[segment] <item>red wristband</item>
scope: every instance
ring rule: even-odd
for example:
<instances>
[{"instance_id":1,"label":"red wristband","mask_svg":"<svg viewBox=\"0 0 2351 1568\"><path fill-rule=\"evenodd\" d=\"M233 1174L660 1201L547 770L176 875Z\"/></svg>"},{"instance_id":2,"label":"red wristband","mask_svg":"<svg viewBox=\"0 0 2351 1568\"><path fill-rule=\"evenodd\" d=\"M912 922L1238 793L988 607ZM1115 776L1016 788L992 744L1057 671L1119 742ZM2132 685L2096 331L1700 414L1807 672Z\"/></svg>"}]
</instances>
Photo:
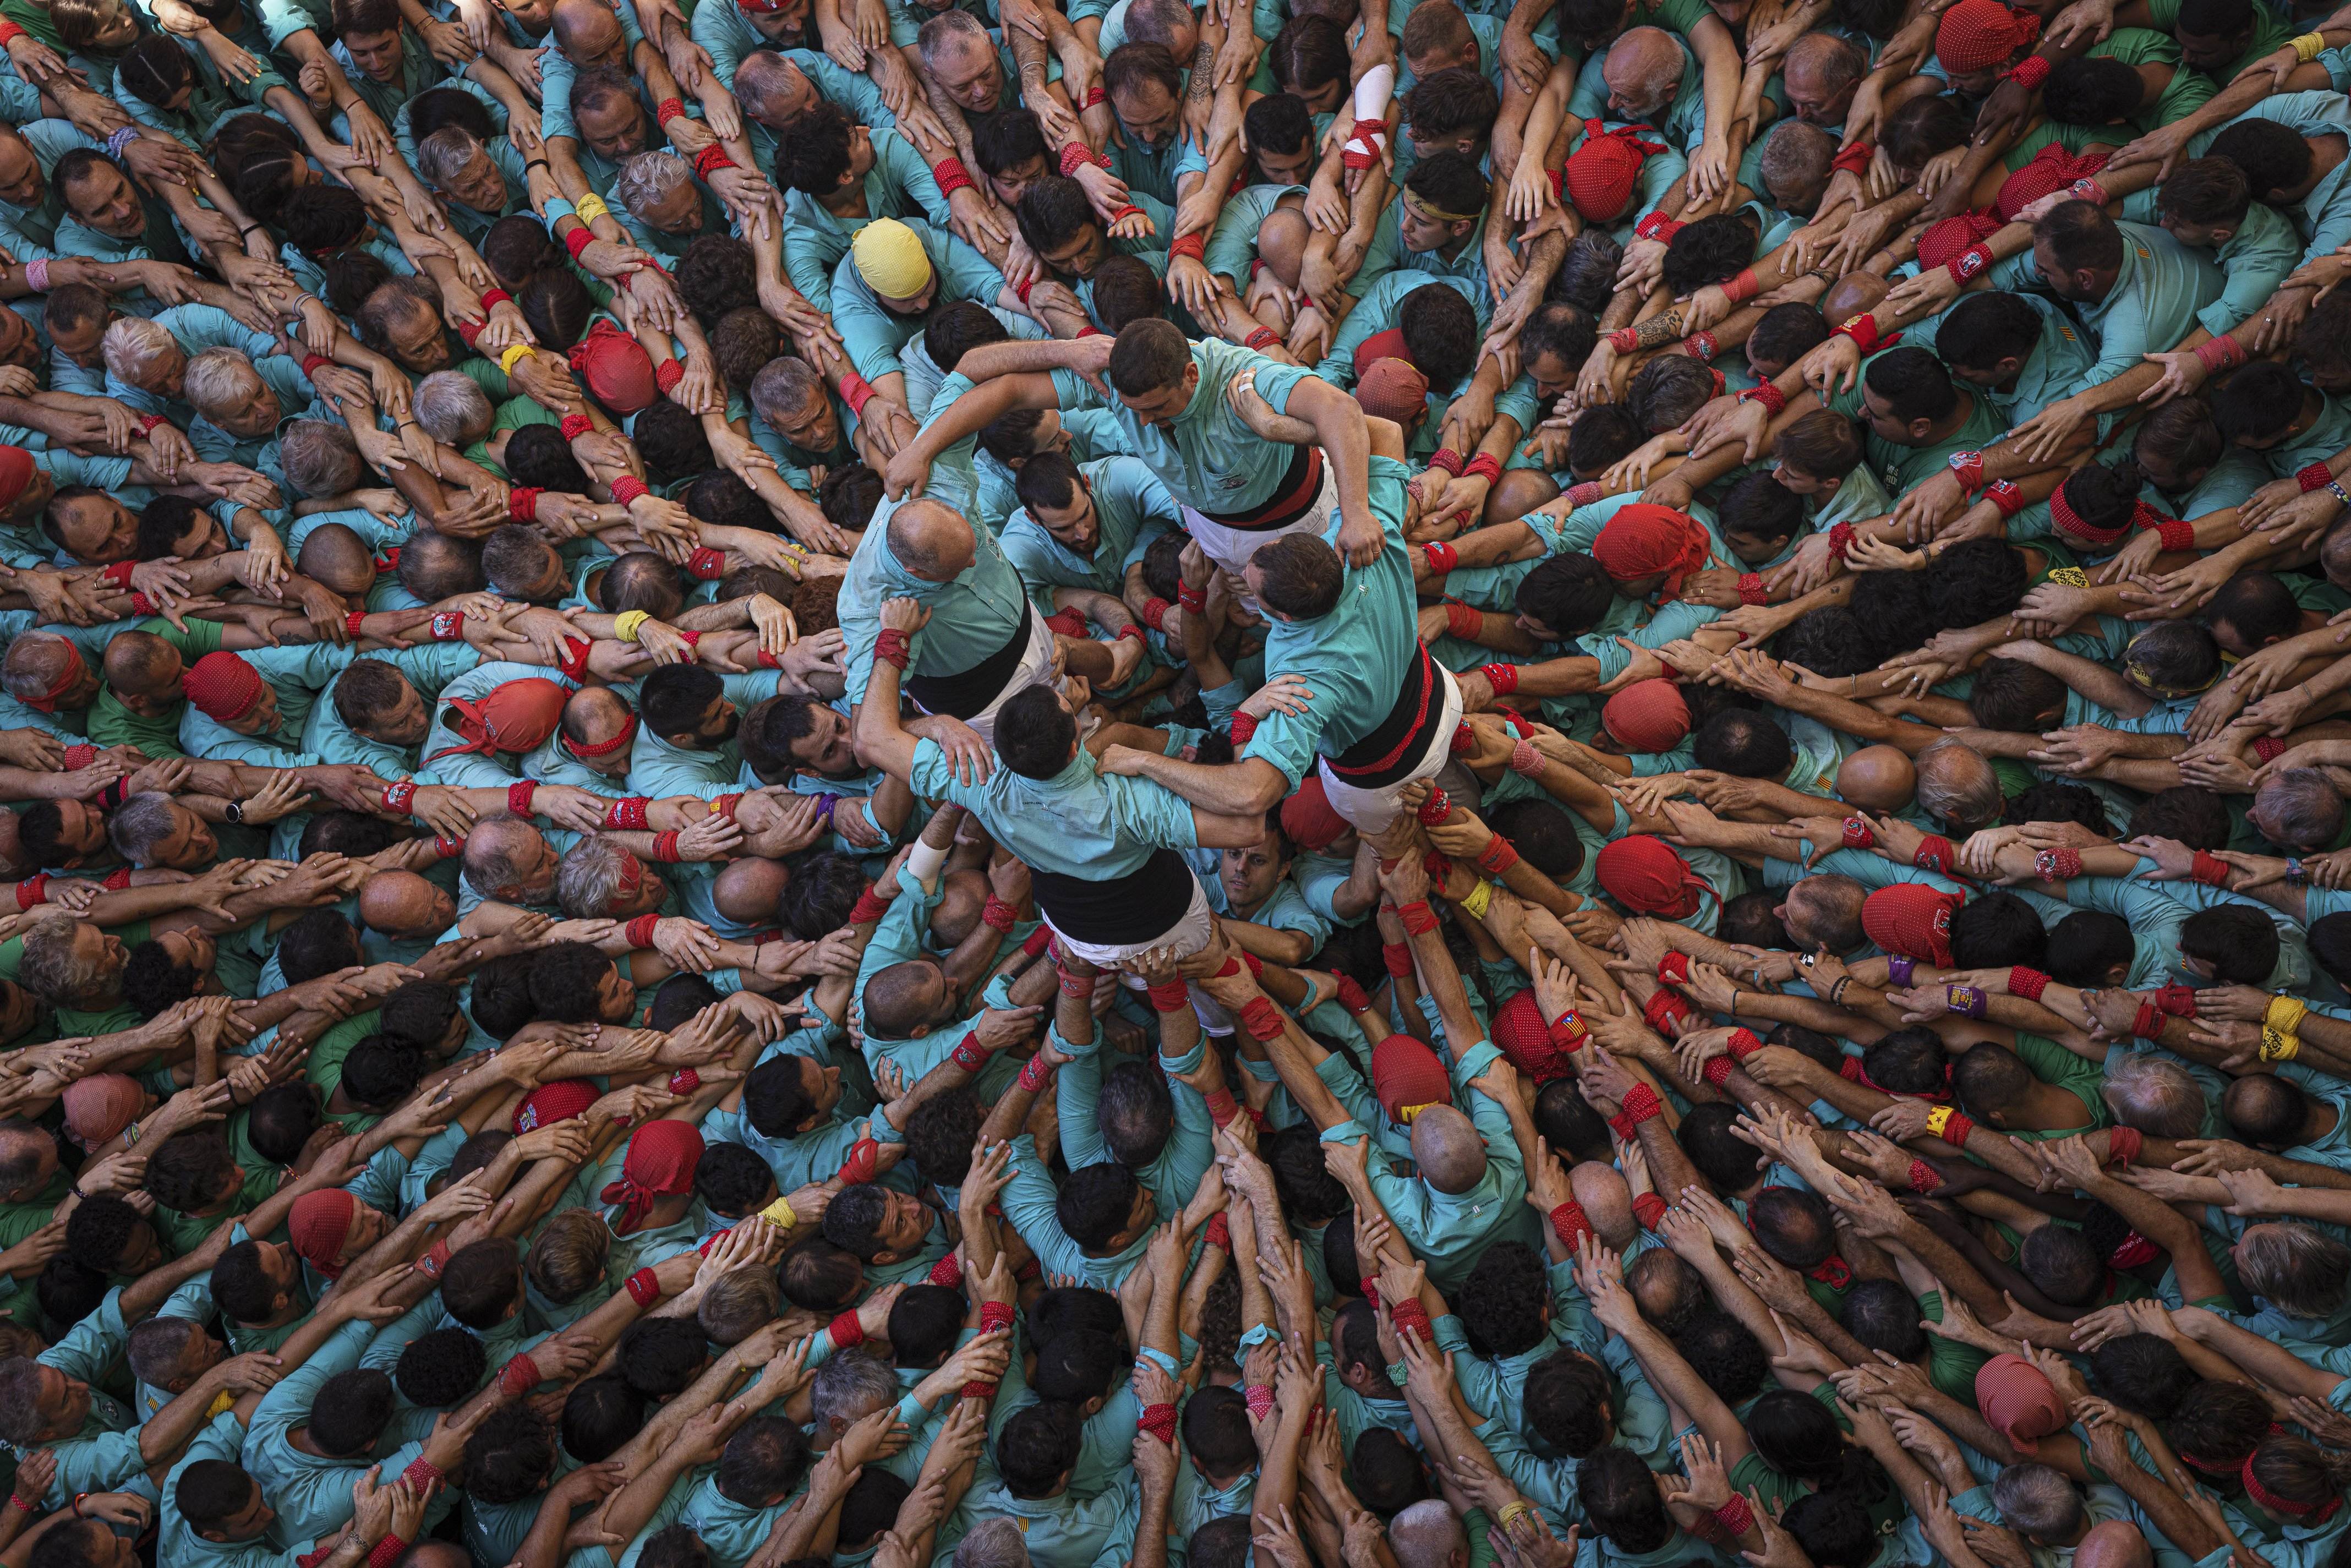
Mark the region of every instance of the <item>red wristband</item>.
<instances>
[{"instance_id":1,"label":"red wristband","mask_svg":"<svg viewBox=\"0 0 2351 1568\"><path fill-rule=\"evenodd\" d=\"M2026 966L2011 967L2008 981L2008 989L2011 995L2034 1001L2039 1000L2052 978L2049 975Z\"/></svg>"},{"instance_id":2,"label":"red wristband","mask_svg":"<svg viewBox=\"0 0 2351 1568\"><path fill-rule=\"evenodd\" d=\"M642 1307L652 1305L659 1300L662 1293L657 1276L651 1268L637 1269L625 1281L625 1288L633 1301Z\"/></svg>"},{"instance_id":3,"label":"red wristband","mask_svg":"<svg viewBox=\"0 0 2351 1568\"><path fill-rule=\"evenodd\" d=\"M854 1311L839 1313L828 1326L827 1333L838 1352L855 1348L864 1343L865 1334Z\"/></svg>"},{"instance_id":4,"label":"red wristband","mask_svg":"<svg viewBox=\"0 0 2351 1568\"><path fill-rule=\"evenodd\" d=\"M632 949L646 949L653 946L659 918L658 915L649 913L632 919L624 928L624 936L631 944Z\"/></svg>"}]
</instances>

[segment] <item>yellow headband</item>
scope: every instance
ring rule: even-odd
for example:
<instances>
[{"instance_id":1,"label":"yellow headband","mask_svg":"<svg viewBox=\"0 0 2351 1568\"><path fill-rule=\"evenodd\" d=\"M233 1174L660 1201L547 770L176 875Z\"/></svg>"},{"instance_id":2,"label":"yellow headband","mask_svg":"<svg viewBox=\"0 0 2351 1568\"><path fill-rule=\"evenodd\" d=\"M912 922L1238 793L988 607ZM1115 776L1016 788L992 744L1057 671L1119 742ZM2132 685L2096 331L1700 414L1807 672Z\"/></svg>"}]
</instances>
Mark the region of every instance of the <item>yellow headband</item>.
<instances>
[{"instance_id":1,"label":"yellow headband","mask_svg":"<svg viewBox=\"0 0 2351 1568\"><path fill-rule=\"evenodd\" d=\"M1413 211L1426 221L1439 222L1474 222L1479 215L1479 212L1454 213L1437 208L1410 190L1404 192L1404 199Z\"/></svg>"},{"instance_id":2,"label":"yellow headband","mask_svg":"<svg viewBox=\"0 0 2351 1568\"><path fill-rule=\"evenodd\" d=\"M1439 1103L1432 1102L1400 1107L1396 1114L1396 1120L1399 1124L1409 1126L1420 1113Z\"/></svg>"}]
</instances>

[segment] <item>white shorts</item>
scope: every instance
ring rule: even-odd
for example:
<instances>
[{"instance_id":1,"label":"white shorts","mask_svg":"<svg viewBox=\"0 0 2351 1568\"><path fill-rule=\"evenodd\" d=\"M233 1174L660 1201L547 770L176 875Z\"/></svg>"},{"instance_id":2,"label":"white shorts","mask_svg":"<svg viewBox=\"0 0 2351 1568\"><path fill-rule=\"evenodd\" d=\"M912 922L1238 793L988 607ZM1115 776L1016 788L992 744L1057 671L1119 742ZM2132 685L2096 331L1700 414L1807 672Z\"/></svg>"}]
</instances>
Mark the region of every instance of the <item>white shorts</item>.
<instances>
[{"instance_id":1,"label":"white shorts","mask_svg":"<svg viewBox=\"0 0 2351 1568\"><path fill-rule=\"evenodd\" d=\"M1196 874L1193 874L1190 899L1182 917L1169 930L1145 942L1102 944L1076 939L1055 925L1040 908L1040 917L1054 930L1062 950L1100 967L1110 967L1157 947L1170 947L1176 957L1188 957L1206 948L1213 930L1213 916ZM1129 976L1130 983L1141 983Z\"/></svg>"},{"instance_id":2,"label":"white shorts","mask_svg":"<svg viewBox=\"0 0 2351 1568\"><path fill-rule=\"evenodd\" d=\"M1405 785L1435 777L1449 761L1451 740L1461 721L1462 697L1452 672L1431 664L1443 686L1442 716L1427 742L1425 754L1408 776L1381 789L1363 789L1343 781L1332 772L1327 758L1320 760L1320 772L1331 808L1364 834L1375 834L1385 829L1398 813L1397 796Z\"/></svg>"},{"instance_id":3,"label":"white shorts","mask_svg":"<svg viewBox=\"0 0 2351 1568\"><path fill-rule=\"evenodd\" d=\"M965 721L982 739L993 746L993 720L1006 701L1029 686L1050 682L1055 645L1051 630L1041 616L1032 612L1029 617L1028 641L1016 671L981 712ZM915 706L923 706L916 698Z\"/></svg>"},{"instance_id":4,"label":"white shorts","mask_svg":"<svg viewBox=\"0 0 2351 1568\"><path fill-rule=\"evenodd\" d=\"M1305 531L1320 536L1326 527L1335 498L1332 463L1326 460L1322 465L1322 488L1311 509L1292 523L1272 529L1245 530L1229 528L1188 505L1181 507L1185 528L1199 544L1209 559L1238 577L1249 559L1267 542L1289 533Z\"/></svg>"}]
</instances>

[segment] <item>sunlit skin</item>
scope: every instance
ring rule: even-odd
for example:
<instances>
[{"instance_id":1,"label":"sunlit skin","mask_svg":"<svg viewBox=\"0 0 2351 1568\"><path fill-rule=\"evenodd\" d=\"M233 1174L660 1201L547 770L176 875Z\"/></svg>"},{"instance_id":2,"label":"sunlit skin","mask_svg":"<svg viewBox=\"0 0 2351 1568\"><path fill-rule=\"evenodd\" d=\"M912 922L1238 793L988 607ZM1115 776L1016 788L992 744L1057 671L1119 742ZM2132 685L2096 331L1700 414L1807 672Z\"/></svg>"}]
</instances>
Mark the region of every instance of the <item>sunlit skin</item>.
<instances>
[{"instance_id":1,"label":"sunlit skin","mask_svg":"<svg viewBox=\"0 0 2351 1568\"><path fill-rule=\"evenodd\" d=\"M888 1203L883 1218L875 1228L875 1238L883 1250L873 1261L883 1263L896 1262L919 1252L934 1221L930 1210L911 1194L889 1191L884 1194Z\"/></svg>"},{"instance_id":2,"label":"sunlit skin","mask_svg":"<svg viewBox=\"0 0 2351 1568\"><path fill-rule=\"evenodd\" d=\"M25 211L43 205L47 194L46 178L29 143L12 127L0 135L0 201Z\"/></svg>"},{"instance_id":3,"label":"sunlit skin","mask_svg":"<svg viewBox=\"0 0 2351 1568\"><path fill-rule=\"evenodd\" d=\"M1162 82L1146 79L1113 95L1111 102L1128 137L1155 149L1172 140L1180 131L1182 104L1176 96L1169 92Z\"/></svg>"},{"instance_id":4,"label":"sunlit skin","mask_svg":"<svg viewBox=\"0 0 2351 1568\"><path fill-rule=\"evenodd\" d=\"M425 739L429 730L431 716L430 707L414 687L403 681L400 698L389 713L352 727L360 734L369 738L403 748L416 746Z\"/></svg>"},{"instance_id":5,"label":"sunlit skin","mask_svg":"<svg viewBox=\"0 0 2351 1568\"><path fill-rule=\"evenodd\" d=\"M37 334L29 322L13 311L1 313L16 318L13 322L0 321L0 363L37 368L41 361L41 347Z\"/></svg>"},{"instance_id":6,"label":"sunlit skin","mask_svg":"<svg viewBox=\"0 0 2351 1568\"><path fill-rule=\"evenodd\" d=\"M485 148L476 147L470 161L455 175L439 185L447 196L475 211L486 214L502 213L508 204L510 193L505 177Z\"/></svg>"},{"instance_id":7,"label":"sunlit skin","mask_svg":"<svg viewBox=\"0 0 2351 1568\"><path fill-rule=\"evenodd\" d=\"M840 418L831 398L820 391L811 391L795 415L780 423L771 422L778 434L804 452L827 453L833 451L843 439Z\"/></svg>"},{"instance_id":8,"label":"sunlit skin","mask_svg":"<svg viewBox=\"0 0 2351 1568\"><path fill-rule=\"evenodd\" d=\"M255 1539L264 1534L277 1520L277 1514L267 1504L262 1488L256 1484L246 1506L237 1512L208 1527L196 1527L196 1533L207 1540L223 1543L231 1543Z\"/></svg>"},{"instance_id":9,"label":"sunlit skin","mask_svg":"<svg viewBox=\"0 0 2351 1568\"><path fill-rule=\"evenodd\" d=\"M1219 872L1229 904L1237 912L1252 911L1272 895L1289 866L1278 842L1270 834L1255 844L1241 848L1227 848L1221 852Z\"/></svg>"},{"instance_id":10,"label":"sunlit skin","mask_svg":"<svg viewBox=\"0 0 2351 1568\"><path fill-rule=\"evenodd\" d=\"M661 233L675 235L699 235L704 229L704 207L699 189L692 180L683 182L659 201L649 204L637 214L650 227Z\"/></svg>"},{"instance_id":11,"label":"sunlit skin","mask_svg":"<svg viewBox=\"0 0 2351 1568\"><path fill-rule=\"evenodd\" d=\"M1021 162L987 179L994 194L1008 208L1016 207L1022 193L1050 172L1046 159L1040 155Z\"/></svg>"},{"instance_id":12,"label":"sunlit skin","mask_svg":"<svg viewBox=\"0 0 2351 1568\"><path fill-rule=\"evenodd\" d=\"M348 51L354 65L371 79L380 83L389 84L400 81L402 76L403 54L402 33L398 28L378 33L363 33L346 28L340 36L340 40Z\"/></svg>"},{"instance_id":13,"label":"sunlit skin","mask_svg":"<svg viewBox=\"0 0 2351 1568\"><path fill-rule=\"evenodd\" d=\"M453 357L441 319L423 304L410 300L392 315L384 330L388 354L406 370L424 374L447 367Z\"/></svg>"},{"instance_id":14,"label":"sunlit skin","mask_svg":"<svg viewBox=\"0 0 2351 1568\"><path fill-rule=\"evenodd\" d=\"M146 226L144 211L137 193L126 177L110 164L103 164L63 192L69 207L85 225L117 239L136 239L144 236Z\"/></svg>"},{"instance_id":15,"label":"sunlit skin","mask_svg":"<svg viewBox=\"0 0 2351 1568\"><path fill-rule=\"evenodd\" d=\"M1468 243L1477 228L1475 220L1447 220L1435 215L1420 205L1417 198L1408 193L1399 206L1399 235L1407 249L1417 254L1438 252Z\"/></svg>"},{"instance_id":16,"label":"sunlit skin","mask_svg":"<svg viewBox=\"0 0 2351 1568\"><path fill-rule=\"evenodd\" d=\"M942 52L932 67L933 74L950 100L972 115L987 115L997 111L1004 93L1004 75L995 51L964 41Z\"/></svg>"},{"instance_id":17,"label":"sunlit skin","mask_svg":"<svg viewBox=\"0 0 2351 1568\"><path fill-rule=\"evenodd\" d=\"M574 119L583 142L593 153L615 164L646 149L648 142L646 118L641 106L629 97L615 93L594 99L591 105L575 105Z\"/></svg>"},{"instance_id":18,"label":"sunlit skin","mask_svg":"<svg viewBox=\"0 0 2351 1568\"><path fill-rule=\"evenodd\" d=\"M587 15L568 45L558 41L564 54L574 65L583 70L598 65L627 66L625 36L616 15L601 11Z\"/></svg>"},{"instance_id":19,"label":"sunlit skin","mask_svg":"<svg viewBox=\"0 0 2351 1568\"><path fill-rule=\"evenodd\" d=\"M824 1124L841 1098L841 1069L838 1067L820 1068L813 1059L794 1054L786 1058L797 1064L801 1092L813 1108L799 1131L804 1131Z\"/></svg>"},{"instance_id":20,"label":"sunlit skin","mask_svg":"<svg viewBox=\"0 0 2351 1568\"><path fill-rule=\"evenodd\" d=\"M1040 259L1049 267L1059 274L1081 278L1091 278L1110 253L1106 234L1098 224L1090 222L1081 225L1076 236L1062 246L1045 248L1040 252Z\"/></svg>"},{"instance_id":21,"label":"sunlit skin","mask_svg":"<svg viewBox=\"0 0 2351 1568\"><path fill-rule=\"evenodd\" d=\"M198 928L163 932L156 938L175 964L193 969L199 975L198 994L219 994L221 989L217 977L213 971L217 956L217 941Z\"/></svg>"},{"instance_id":22,"label":"sunlit skin","mask_svg":"<svg viewBox=\"0 0 2351 1568\"><path fill-rule=\"evenodd\" d=\"M2094 303L2103 298L2111 289L2118 272L2093 271L2086 269L2067 269L2059 264L2046 241L2036 237L2032 253L2036 273L2049 288L2060 298L2078 302Z\"/></svg>"},{"instance_id":23,"label":"sunlit skin","mask_svg":"<svg viewBox=\"0 0 2351 1568\"><path fill-rule=\"evenodd\" d=\"M740 719L737 710L723 697L711 699L691 737L666 736L663 737L674 745L683 743L685 749L707 750L716 749L732 738L739 727Z\"/></svg>"},{"instance_id":24,"label":"sunlit skin","mask_svg":"<svg viewBox=\"0 0 2351 1568\"><path fill-rule=\"evenodd\" d=\"M1149 392L1132 395L1118 393L1119 401L1144 423L1164 428L1171 427L1197 392L1200 377L1197 362L1186 363L1182 379L1176 386Z\"/></svg>"},{"instance_id":25,"label":"sunlit skin","mask_svg":"<svg viewBox=\"0 0 2351 1568\"><path fill-rule=\"evenodd\" d=\"M238 719L221 721L225 727L237 733L248 736L273 734L280 727L281 716L275 690L265 680L261 688L261 695L252 709Z\"/></svg>"},{"instance_id":26,"label":"sunlit skin","mask_svg":"<svg viewBox=\"0 0 2351 1568\"><path fill-rule=\"evenodd\" d=\"M63 548L78 560L90 564L109 564L130 559L136 541L138 517L109 495L73 497L48 508Z\"/></svg>"},{"instance_id":27,"label":"sunlit skin","mask_svg":"<svg viewBox=\"0 0 2351 1568\"><path fill-rule=\"evenodd\" d=\"M252 392L247 400L227 408L201 410L206 419L228 434L246 440L260 440L273 434L285 414L274 392L256 375Z\"/></svg>"},{"instance_id":28,"label":"sunlit skin","mask_svg":"<svg viewBox=\"0 0 2351 1568\"><path fill-rule=\"evenodd\" d=\"M110 310L99 320L62 324L54 320L48 323L49 341L61 354L86 371L94 371L107 361L98 347L106 340L106 329L116 322L116 312Z\"/></svg>"},{"instance_id":29,"label":"sunlit skin","mask_svg":"<svg viewBox=\"0 0 2351 1568\"><path fill-rule=\"evenodd\" d=\"M1090 486L1081 477L1075 483L1070 505L1064 507L1032 507L1029 513L1053 538L1073 553L1091 559L1102 538L1100 519Z\"/></svg>"}]
</instances>

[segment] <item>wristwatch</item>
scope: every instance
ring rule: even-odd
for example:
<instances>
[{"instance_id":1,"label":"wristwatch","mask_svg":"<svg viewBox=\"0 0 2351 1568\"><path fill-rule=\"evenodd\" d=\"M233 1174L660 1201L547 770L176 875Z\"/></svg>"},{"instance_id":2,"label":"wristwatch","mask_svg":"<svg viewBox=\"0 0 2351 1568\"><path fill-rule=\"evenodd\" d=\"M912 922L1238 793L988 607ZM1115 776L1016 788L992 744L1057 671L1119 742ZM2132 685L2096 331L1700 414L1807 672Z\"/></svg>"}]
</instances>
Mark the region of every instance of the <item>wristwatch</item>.
<instances>
[{"instance_id":1,"label":"wristwatch","mask_svg":"<svg viewBox=\"0 0 2351 1568\"><path fill-rule=\"evenodd\" d=\"M229 823L242 825L244 821L244 808L241 801L230 800L225 810L225 818Z\"/></svg>"}]
</instances>

